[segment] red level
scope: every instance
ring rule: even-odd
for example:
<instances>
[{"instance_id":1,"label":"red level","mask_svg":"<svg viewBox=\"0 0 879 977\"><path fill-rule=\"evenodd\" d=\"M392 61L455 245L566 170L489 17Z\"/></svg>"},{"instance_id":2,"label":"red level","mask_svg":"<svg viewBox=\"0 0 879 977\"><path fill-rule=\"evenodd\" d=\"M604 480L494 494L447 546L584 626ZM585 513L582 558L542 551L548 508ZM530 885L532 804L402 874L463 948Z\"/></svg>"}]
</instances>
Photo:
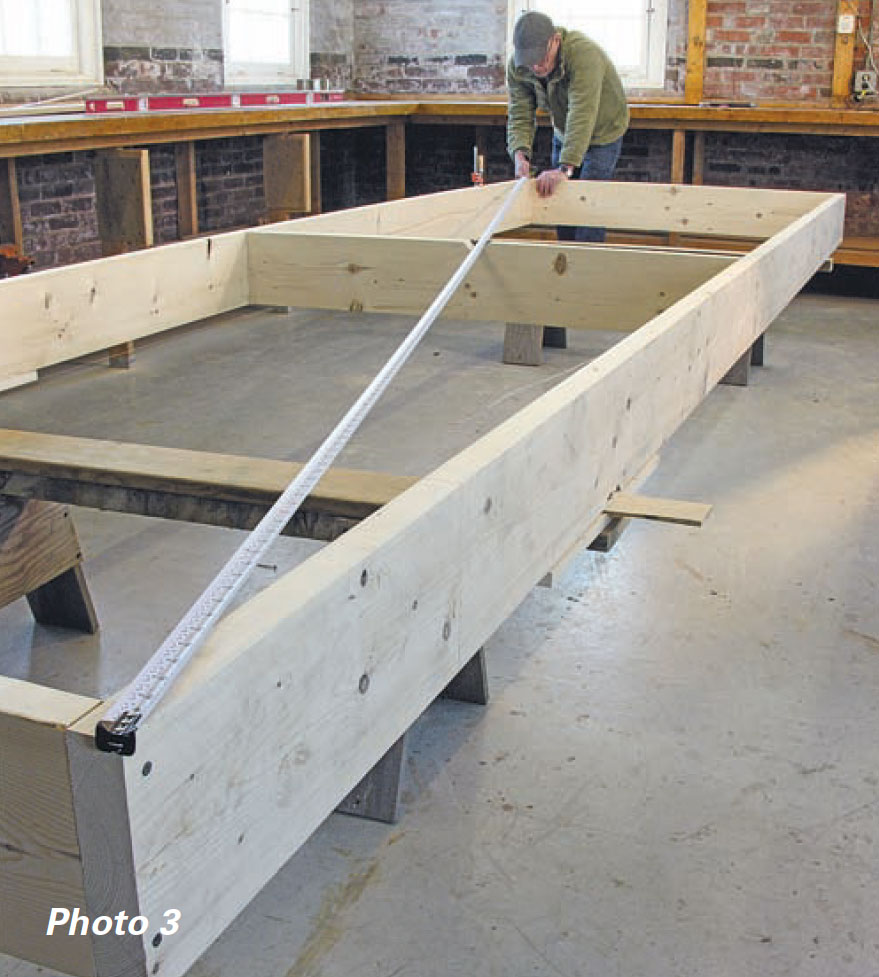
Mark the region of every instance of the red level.
<instances>
[{"instance_id":1,"label":"red level","mask_svg":"<svg viewBox=\"0 0 879 977\"><path fill-rule=\"evenodd\" d=\"M172 111L194 109L207 109L253 107L269 107L282 105L313 104L340 101L344 98L344 91L325 91L304 90L292 92L183 94L131 96L86 99L86 112L94 113L157 111Z\"/></svg>"}]
</instances>

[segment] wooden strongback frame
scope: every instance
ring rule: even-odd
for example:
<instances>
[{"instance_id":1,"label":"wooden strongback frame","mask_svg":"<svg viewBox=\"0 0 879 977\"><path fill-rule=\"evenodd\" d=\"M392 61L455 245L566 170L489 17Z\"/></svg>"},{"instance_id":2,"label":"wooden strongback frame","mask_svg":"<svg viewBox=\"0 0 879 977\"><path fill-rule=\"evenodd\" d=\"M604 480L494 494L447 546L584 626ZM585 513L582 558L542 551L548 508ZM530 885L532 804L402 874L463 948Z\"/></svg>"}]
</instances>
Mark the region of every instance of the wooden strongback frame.
<instances>
[{"instance_id":1,"label":"wooden strongback frame","mask_svg":"<svg viewBox=\"0 0 879 977\"><path fill-rule=\"evenodd\" d=\"M497 241L491 244L447 313L452 317L628 331L618 344L429 474L223 620L141 731L135 758L96 753L91 740L101 701L0 678L0 758L10 785L0 798L0 914L14 909L18 922L0 949L77 975L181 975L452 679L543 576L590 534L610 494L632 479L826 260L841 239L844 199L841 195L697 187L570 183L548 200L521 193L508 225L587 223L617 228L765 238L748 256ZM254 302L414 314L422 312L490 219L510 185L501 184L388 203L114 257L0 283L0 387L33 380L44 366ZM157 920L172 905L183 913L181 931L155 947L148 938L69 939L44 936L49 906L77 906L92 916L127 911Z\"/></svg>"}]
</instances>

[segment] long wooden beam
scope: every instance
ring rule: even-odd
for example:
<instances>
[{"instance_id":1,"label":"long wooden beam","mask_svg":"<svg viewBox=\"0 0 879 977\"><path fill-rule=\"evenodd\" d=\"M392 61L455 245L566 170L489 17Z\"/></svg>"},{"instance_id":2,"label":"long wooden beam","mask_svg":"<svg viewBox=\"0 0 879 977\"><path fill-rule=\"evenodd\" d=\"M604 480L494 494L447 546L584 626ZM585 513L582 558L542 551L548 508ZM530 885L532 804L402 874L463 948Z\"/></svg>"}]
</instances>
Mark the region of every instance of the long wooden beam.
<instances>
[{"instance_id":1,"label":"long wooden beam","mask_svg":"<svg viewBox=\"0 0 879 977\"><path fill-rule=\"evenodd\" d=\"M302 468L298 463L13 430L0 429L0 495L48 500L108 510L195 522L240 529L251 529ZM334 468L327 473L285 530L287 535L327 540L334 539L417 482L416 478Z\"/></svg>"},{"instance_id":2,"label":"long wooden beam","mask_svg":"<svg viewBox=\"0 0 879 977\"><path fill-rule=\"evenodd\" d=\"M842 236L843 197L828 195L801 218L423 479L373 516L225 618L139 733L138 756L122 760L127 810L109 798L103 815L118 844L133 854L139 912L157 920L172 903L189 924L157 947L144 943L145 971L180 976L408 727L602 511L613 490L642 468L827 258ZM119 760L93 751L94 716L71 729L67 744L92 768ZM123 886L127 870L108 862L101 883L108 892Z\"/></svg>"},{"instance_id":3,"label":"long wooden beam","mask_svg":"<svg viewBox=\"0 0 879 977\"><path fill-rule=\"evenodd\" d=\"M531 223L546 224L597 225L615 229L650 230L676 233L767 238L780 232L792 222L820 205L828 195L819 193L762 190L756 193L752 190L739 188L723 188L675 184L666 185L588 181L570 181L562 185L550 198L531 197Z\"/></svg>"},{"instance_id":4,"label":"long wooden beam","mask_svg":"<svg viewBox=\"0 0 879 977\"><path fill-rule=\"evenodd\" d=\"M479 188L466 188L348 209L274 225L261 233L328 233L389 236L402 235L413 237L475 240L481 235L507 195L513 183L505 182ZM530 222L532 206L529 193L518 195L500 230L512 229Z\"/></svg>"},{"instance_id":5,"label":"long wooden beam","mask_svg":"<svg viewBox=\"0 0 879 977\"><path fill-rule=\"evenodd\" d=\"M248 302L246 232L234 232L18 277L2 282L0 329L0 389L35 379L38 369L153 334L183 324L241 307Z\"/></svg>"},{"instance_id":6,"label":"long wooden beam","mask_svg":"<svg viewBox=\"0 0 879 977\"><path fill-rule=\"evenodd\" d=\"M513 322L565 326L581 329L631 330L640 326L738 259L725 255L675 253L654 249L583 248L578 246L503 241L491 243L443 314L452 319ZM251 234L249 248L251 301L261 304L410 315L419 315L425 310L467 254L466 242L369 236L283 234L268 232Z\"/></svg>"}]
</instances>

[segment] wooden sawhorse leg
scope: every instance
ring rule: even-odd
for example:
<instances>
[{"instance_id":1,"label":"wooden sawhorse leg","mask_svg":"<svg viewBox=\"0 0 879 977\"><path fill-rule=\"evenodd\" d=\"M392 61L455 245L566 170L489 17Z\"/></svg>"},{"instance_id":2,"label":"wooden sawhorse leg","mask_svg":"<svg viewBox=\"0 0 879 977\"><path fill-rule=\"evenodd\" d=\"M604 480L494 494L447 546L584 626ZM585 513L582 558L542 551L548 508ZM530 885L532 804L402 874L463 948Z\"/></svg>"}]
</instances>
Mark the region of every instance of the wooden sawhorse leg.
<instances>
[{"instance_id":1,"label":"wooden sawhorse leg","mask_svg":"<svg viewBox=\"0 0 879 977\"><path fill-rule=\"evenodd\" d=\"M480 705L488 705L489 695L484 648L480 648L443 691L441 697L453 700Z\"/></svg>"},{"instance_id":2,"label":"wooden sawhorse leg","mask_svg":"<svg viewBox=\"0 0 879 977\"><path fill-rule=\"evenodd\" d=\"M567 349L567 331L566 327L532 325L516 323L506 323L502 361L506 364L515 365L538 366L542 363L542 348L550 348Z\"/></svg>"},{"instance_id":3,"label":"wooden sawhorse leg","mask_svg":"<svg viewBox=\"0 0 879 977\"><path fill-rule=\"evenodd\" d=\"M540 326L508 322L505 331L502 359L503 363L513 365L538 366L542 364L542 351L544 327Z\"/></svg>"},{"instance_id":4,"label":"wooden sawhorse leg","mask_svg":"<svg viewBox=\"0 0 879 977\"><path fill-rule=\"evenodd\" d=\"M81 566L82 556L77 536L68 508L60 504L0 496L0 608L25 595L38 623L69 628L93 634L98 630L98 621Z\"/></svg>"},{"instance_id":5,"label":"wooden sawhorse leg","mask_svg":"<svg viewBox=\"0 0 879 977\"><path fill-rule=\"evenodd\" d=\"M388 751L336 808L336 812L391 824L396 823L399 816L399 798L403 767L406 756L406 734L404 733ZM485 663L484 650L480 649L449 684L441 695L446 698L483 705L488 703L488 689Z\"/></svg>"},{"instance_id":6,"label":"wooden sawhorse leg","mask_svg":"<svg viewBox=\"0 0 879 977\"><path fill-rule=\"evenodd\" d=\"M719 381L721 384L741 386L748 386L751 366L764 366L765 333L764 332L754 343L736 362L726 375Z\"/></svg>"}]
</instances>

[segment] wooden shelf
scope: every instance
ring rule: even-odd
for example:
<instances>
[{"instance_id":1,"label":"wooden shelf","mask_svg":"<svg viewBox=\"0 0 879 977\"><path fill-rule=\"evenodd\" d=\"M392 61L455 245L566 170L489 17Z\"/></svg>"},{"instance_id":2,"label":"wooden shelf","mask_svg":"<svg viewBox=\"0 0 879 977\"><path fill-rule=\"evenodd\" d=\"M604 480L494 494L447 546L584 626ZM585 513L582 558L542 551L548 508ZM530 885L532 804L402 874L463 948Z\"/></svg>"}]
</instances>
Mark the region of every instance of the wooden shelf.
<instances>
[{"instance_id":1,"label":"wooden shelf","mask_svg":"<svg viewBox=\"0 0 879 977\"><path fill-rule=\"evenodd\" d=\"M405 142L402 136L404 124L505 126L507 111L505 98L384 96L379 98L362 97L338 103L272 108L135 113L96 116L82 114L0 119L0 160L62 152L175 143L181 148L198 140L380 126L388 128L389 199L405 193ZM693 159L694 182L701 182L704 131L879 137L879 113L876 109L826 106L812 107L784 103L741 106L710 104L691 105L671 101L631 103L632 128L670 131L675 149L669 183L684 183L687 132L697 133ZM879 238L849 238L834 258L839 263L879 268ZM548 125L548 117L542 116L539 124Z\"/></svg>"}]
</instances>

